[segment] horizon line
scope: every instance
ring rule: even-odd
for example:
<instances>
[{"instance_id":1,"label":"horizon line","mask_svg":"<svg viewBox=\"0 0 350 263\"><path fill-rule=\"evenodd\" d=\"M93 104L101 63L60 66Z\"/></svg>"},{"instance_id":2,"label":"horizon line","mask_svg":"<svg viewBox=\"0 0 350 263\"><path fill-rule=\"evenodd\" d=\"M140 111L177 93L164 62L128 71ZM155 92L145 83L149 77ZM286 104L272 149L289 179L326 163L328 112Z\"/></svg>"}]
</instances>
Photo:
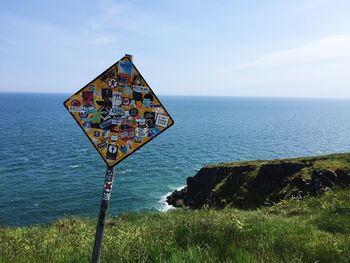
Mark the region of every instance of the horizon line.
<instances>
[{"instance_id":1,"label":"horizon line","mask_svg":"<svg viewBox=\"0 0 350 263\"><path fill-rule=\"evenodd\" d=\"M233 98L261 98L282 99L322 99L326 100L328 99L333 100L331 99L344 100L349 100L350 98L350 97L324 97L302 96L270 96L248 95L224 95L220 96L216 95L197 95L199 94L192 95L166 94L157 94L158 96L177 97L200 97L207 98L205 97L228 98L226 97ZM55 95L53 94L62 95L66 95L70 96L71 94L67 92L55 92L23 91L0 91L0 94L5 94L3 93L12 94L50 94Z\"/></svg>"}]
</instances>

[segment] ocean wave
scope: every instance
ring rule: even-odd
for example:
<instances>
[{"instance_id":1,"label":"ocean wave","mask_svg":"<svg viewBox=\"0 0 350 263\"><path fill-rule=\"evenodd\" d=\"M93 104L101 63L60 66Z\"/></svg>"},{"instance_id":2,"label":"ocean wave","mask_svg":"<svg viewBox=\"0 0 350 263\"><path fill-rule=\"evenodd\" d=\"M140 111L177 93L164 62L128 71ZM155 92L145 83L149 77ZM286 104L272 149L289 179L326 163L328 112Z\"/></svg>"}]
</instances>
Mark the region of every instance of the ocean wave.
<instances>
[{"instance_id":1,"label":"ocean wave","mask_svg":"<svg viewBox=\"0 0 350 263\"><path fill-rule=\"evenodd\" d=\"M161 196L160 200L158 201L159 205L158 211L163 212L164 212L171 210L176 208L172 206L167 203L166 200L167 196L168 196L173 192L169 192L165 194L166 195Z\"/></svg>"},{"instance_id":2,"label":"ocean wave","mask_svg":"<svg viewBox=\"0 0 350 263\"><path fill-rule=\"evenodd\" d=\"M81 166L79 165L71 165L68 167L73 168L77 168Z\"/></svg>"},{"instance_id":3,"label":"ocean wave","mask_svg":"<svg viewBox=\"0 0 350 263\"><path fill-rule=\"evenodd\" d=\"M174 190L171 191L166 193L165 195L161 196L160 200L158 202L160 206L159 206L158 210L161 212L165 212L176 208L172 206L167 203L166 200L167 196L169 196ZM177 187L176 190L179 191L185 187L186 187L186 185L182 185L182 186Z\"/></svg>"},{"instance_id":4,"label":"ocean wave","mask_svg":"<svg viewBox=\"0 0 350 263\"><path fill-rule=\"evenodd\" d=\"M127 169L125 170L120 170L119 172L123 174L127 173L132 171L132 169Z\"/></svg>"}]
</instances>

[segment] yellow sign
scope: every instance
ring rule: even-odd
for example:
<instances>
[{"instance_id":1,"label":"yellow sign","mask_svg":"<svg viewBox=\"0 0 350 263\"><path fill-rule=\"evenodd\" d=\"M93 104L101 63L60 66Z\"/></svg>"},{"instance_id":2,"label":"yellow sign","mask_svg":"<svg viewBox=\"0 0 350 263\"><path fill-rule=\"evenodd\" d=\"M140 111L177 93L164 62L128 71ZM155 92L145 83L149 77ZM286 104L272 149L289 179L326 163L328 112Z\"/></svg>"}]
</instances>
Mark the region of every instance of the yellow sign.
<instances>
[{"instance_id":1,"label":"yellow sign","mask_svg":"<svg viewBox=\"0 0 350 263\"><path fill-rule=\"evenodd\" d=\"M109 166L114 166L175 123L157 97L128 57L124 57L88 84L65 101L64 105L85 133L107 164Z\"/></svg>"}]
</instances>

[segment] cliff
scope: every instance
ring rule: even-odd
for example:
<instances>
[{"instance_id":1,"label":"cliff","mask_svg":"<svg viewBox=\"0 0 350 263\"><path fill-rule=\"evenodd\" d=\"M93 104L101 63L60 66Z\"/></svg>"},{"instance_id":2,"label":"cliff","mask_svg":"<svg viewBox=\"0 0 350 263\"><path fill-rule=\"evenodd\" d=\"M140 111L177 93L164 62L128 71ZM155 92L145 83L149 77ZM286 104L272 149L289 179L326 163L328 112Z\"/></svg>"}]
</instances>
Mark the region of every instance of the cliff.
<instances>
[{"instance_id":1,"label":"cliff","mask_svg":"<svg viewBox=\"0 0 350 263\"><path fill-rule=\"evenodd\" d=\"M264 160L224 163L203 167L195 176L187 178L187 186L183 189L179 191L174 191L167 199L168 204L178 207L202 208L206 207L223 208L227 207L246 208L255 208L280 202L281 200L293 198L301 199L307 196L314 196L319 195L331 188L344 188L350 186L350 153L338 154L311 157L275 160Z\"/></svg>"}]
</instances>

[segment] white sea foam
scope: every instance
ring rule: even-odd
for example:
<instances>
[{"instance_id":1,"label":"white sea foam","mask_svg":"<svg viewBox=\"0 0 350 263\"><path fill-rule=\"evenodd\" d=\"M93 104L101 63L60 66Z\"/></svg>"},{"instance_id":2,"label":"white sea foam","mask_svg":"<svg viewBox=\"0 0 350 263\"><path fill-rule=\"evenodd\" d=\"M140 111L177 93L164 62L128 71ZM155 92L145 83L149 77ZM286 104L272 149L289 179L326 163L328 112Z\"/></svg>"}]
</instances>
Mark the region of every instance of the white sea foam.
<instances>
[{"instance_id":1,"label":"white sea foam","mask_svg":"<svg viewBox=\"0 0 350 263\"><path fill-rule=\"evenodd\" d=\"M72 168L78 168L80 166L78 165L72 165L68 167Z\"/></svg>"},{"instance_id":2,"label":"white sea foam","mask_svg":"<svg viewBox=\"0 0 350 263\"><path fill-rule=\"evenodd\" d=\"M125 169L127 170L122 171L124 170L120 170L120 173L124 174L132 171L132 169Z\"/></svg>"},{"instance_id":3,"label":"white sea foam","mask_svg":"<svg viewBox=\"0 0 350 263\"><path fill-rule=\"evenodd\" d=\"M160 205L160 208L158 210L162 212L165 212L172 209L174 209L176 208L171 205L169 205L166 201L167 196L168 196L174 191L169 191L171 192L168 192L160 198L160 200L158 201ZM185 187L187 186L185 185L183 185L175 189L178 191L179 191Z\"/></svg>"}]
</instances>

